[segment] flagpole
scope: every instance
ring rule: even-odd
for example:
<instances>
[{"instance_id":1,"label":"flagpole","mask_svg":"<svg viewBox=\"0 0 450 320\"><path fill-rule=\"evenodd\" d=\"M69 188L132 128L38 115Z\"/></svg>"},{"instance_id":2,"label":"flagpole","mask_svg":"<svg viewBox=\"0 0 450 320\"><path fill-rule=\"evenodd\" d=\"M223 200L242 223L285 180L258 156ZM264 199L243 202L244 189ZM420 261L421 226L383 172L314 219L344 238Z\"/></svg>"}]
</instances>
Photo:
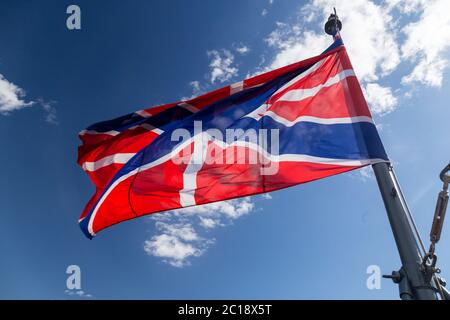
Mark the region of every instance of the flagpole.
<instances>
[{"instance_id":1,"label":"flagpole","mask_svg":"<svg viewBox=\"0 0 450 320\"><path fill-rule=\"evenodd\" d=\"M405 202L400 187L395 178L395 174L391 163L377 163L372 166L374 171L379 188L381 193L398 250L402 264L401 269L397 272L393 272L390 278L399 285L400 297L406 300L414 299L421 300L433 300L437 299L434 288L432 284L432 272L423 265L423 259L406 210Z\"/></svg>"},{"instance_id":2,"label":"flagpole","mask_svg":"<svg viewBox=\"0 0 450 320\"><path fill-rule=\"evenodd\" d=\"M396 178L392 165L389 163L379 163L372 165L389 220L394 237L401 260L402 266L398 272L393 272L391 276L384 276L390 278L399 285L400 297L404 300L436 300L437 298L432 282L433 276L433 271L428 266L423 263L423 258L413 229L404 197ZM331 14L325 26L326 33L331 35L335 38L339 35L342 25L334 8L334 14Z\"/></svg>"}]
</instances>

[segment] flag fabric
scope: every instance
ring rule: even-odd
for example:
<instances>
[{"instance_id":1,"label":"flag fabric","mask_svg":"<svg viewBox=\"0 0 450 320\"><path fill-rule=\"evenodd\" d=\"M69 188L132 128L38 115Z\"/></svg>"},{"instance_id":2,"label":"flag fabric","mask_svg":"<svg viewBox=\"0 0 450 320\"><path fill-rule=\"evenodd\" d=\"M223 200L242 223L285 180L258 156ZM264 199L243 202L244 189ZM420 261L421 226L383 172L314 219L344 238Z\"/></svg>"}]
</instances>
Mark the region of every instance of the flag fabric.
<instances>
[{"instance_id":1,"label":"flag fabric","mask_svg":"<svg viewBox=\"0 0 450 320\"><path fill-rule=\"evenodd\" d=\"M330 176L388 160L366 102L342 41L337 39L323 54L233 84L192 99L145 109L115 119L94 124L78 134L82 142L78 150L78 163L89 176L96 188L96 192L87 204L80 217L80 227L89 239L103 229L126 220L153 213L268 192Z\"/></svg>"}]
</instances>

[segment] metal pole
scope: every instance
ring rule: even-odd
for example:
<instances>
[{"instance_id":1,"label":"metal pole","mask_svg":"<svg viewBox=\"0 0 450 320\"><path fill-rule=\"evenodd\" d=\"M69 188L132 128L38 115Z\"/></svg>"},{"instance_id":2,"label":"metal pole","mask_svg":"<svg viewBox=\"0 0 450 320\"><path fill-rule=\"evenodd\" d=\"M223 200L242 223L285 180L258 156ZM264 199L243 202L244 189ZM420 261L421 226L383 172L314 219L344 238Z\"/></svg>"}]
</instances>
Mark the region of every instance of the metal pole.
<instances>
[{"instance_id":1,"label":"metal pole","mask_svg":"<svg viewBox=\"0 0 450 320\"><path fill-rule=\"evenodd\" d=\"M422 263L422 256L408 216L405 199L395 178L392 166L388 163L376 163L373 167L378 184L386 209L387 213L394 236L403 267L397 272L393 272L392 276L385 276L390 278L399 285L400 297L405 300L415 299L422 300L433 300L437 299L434 288L432 285L432 276ZM339 32L342 28L342 24L337 15L335 7L334 13L330 15L325 25L325 32L330 35L335 39L339 36Z\"/></svg>"},{"instance_id":2,"label":"metal pole","mask_svg":"<svg viewBox=\"0 0 450 320\"><path fill-rule=\"evenodd\" d=\"M394 273L392 277L395 282L401 284L406 282L406 288L409 285L410 290L405 290L400 284L400 295L402 299L434 300L437 299L430 277L427 276L422 266L422 259L418 245L408 218L401 191L395 182L393 168L389 163L377 163L372 166L374 171L387 213L394 236L403 267L399 273Z\"/></svg>"}]
</instances>

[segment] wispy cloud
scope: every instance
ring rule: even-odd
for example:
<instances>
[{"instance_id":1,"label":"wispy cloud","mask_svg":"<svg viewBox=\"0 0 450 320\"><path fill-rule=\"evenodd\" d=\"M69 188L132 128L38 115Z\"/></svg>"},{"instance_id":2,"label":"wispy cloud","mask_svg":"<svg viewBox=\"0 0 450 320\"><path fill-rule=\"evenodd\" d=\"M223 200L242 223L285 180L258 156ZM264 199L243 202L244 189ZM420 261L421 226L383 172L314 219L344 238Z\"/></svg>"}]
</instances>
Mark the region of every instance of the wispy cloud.
<instances>
[{"instance_id":1,"label":"wispy cloud","mask_svg":"<svg viewBox=\"0 0 450 320\"><path fill-rule=\"evenodd\" d=\"M372 166L365 166L365 167L349 172L348 175L349 177L354 178L360 181L364 182L373 181L375 180L375 176L373 171Z\"/></svg>"},{"instance_id":2,"label":"wispy cloud","mask_svg":"<svg viewBox=\"0 0 450 320\"><path fill-rule=\"evenodd\" d=\"M422 10L424 5L430 1L431 0L385 0L388 10L397 9L399 9L401 13L405 14L409 14L419 11L417 10Z\"/></svg>"},{"instance_id":3,"label":"wispy cloud","mask_svg":"<svg viewBox=\"0 0 450 320\"><path fill-rule=\"evenodd\" d=\"M269 12L270 11L266 8L264 8L261 12L261 16L266 17ZM269 0L268 2L269 6L273 4L274 2L274 0Z\"/></svg>"},{"instance_id":4,"label":"wispy cloud","mask_svg":"<svg viewBox=\"0 0 450 320\"><path fill-rule=\"evenodd\" d=\"M194 94L200 94L202 90L201 87L201 85L199 81L192 81L191 80L190 85L192 88Z\"/></svg>"},{"instance_id":5,"label":"wispy cloud","mask_svg":"<svg viewBox=\"0 0 450 320\"><path fill-rule=\"evenodd\" d=\"M51 124L57 125L59 122L57 116L57 112L55 106L56 102L52 101L45 101L42 99L38 99L38 102L42 107L45 113L45 121Z\"/></svg>"},{"instance_id":6,"label":"wispy cloud","mask_svg":"<svg viewBox=\"0 0 450 320\"><path fill-rule=\"evenodd\" d=\"M191 89L191 94L188 96L181 97L181 99L179 99L184 101L192 99L204 93L205 92L205 88L203 86L199 81L195 80L190 82L189 81L189 86Z\"/></svg>"},{"instance_id":7,"label":"wispy cloud","mask_svg":"<svg viewBox=\"0 0 450 320\"><path fill-rule=\"evenodd\" d=\"M35 101L30 100L28 101L25 100L26 95L26 91L22 88L6 79L1 73L0 75L0 115L8 115L15 111L36 105L40 105L45 113L45 121L52 124L58 124L57 116L56 114L55 101L47 102L40 98Z\"/></svg>"},{"instance_id":8,"label":"wispy cloud","mask_svg":"<svg viewBox=\"0 0 450 320\"><path fill-rule=\"evenodd\" d=\"M221 50L212 50L207 52L208 57L210 58L210 62L209 66L211 71L210 72L210 82L213 83L219 82L222 83L227 81L234 77L238 74L238 69L233 65L234 61L234 55L228 50L223 49Z\"/></svg>"},{"instance_id":9,"label":"wispy cloud","mask_svg":"<svg viewBox=\"0 0 450 320\"><path fill-rule=\"evenodd\" d=\"M237 52L242 55L244 55L250 52L250 47L247 47L249 46L242 44L236 45L236 49L235 47L236 52Z\"/></svg>"},{"instance_id":10,"label":"wispy cloud","mask_svg":"<svg viewBox=\"0 0 450 320\"><path fill-rule=\"evenodd\" d=\"M25 102L24 98L26 95L26 91L13 83L9 81L0 73L0 114L6 115L11 113L11 112L32 106L35 103L32 101Z\"/></svg>"},{"instance_id":11,"label":"wispy cloud","mask_svg":"<svg viewBox=\"0 0 450 320\"><path fill-rule=\"evenodd\" d=\"M81 298L85 298L90 299L94 297L90 294L85 292L86 291L80 290L70 290L66 289L65 291L65 295L66 294L69 296Z\"/></svg>"}]
</instances>

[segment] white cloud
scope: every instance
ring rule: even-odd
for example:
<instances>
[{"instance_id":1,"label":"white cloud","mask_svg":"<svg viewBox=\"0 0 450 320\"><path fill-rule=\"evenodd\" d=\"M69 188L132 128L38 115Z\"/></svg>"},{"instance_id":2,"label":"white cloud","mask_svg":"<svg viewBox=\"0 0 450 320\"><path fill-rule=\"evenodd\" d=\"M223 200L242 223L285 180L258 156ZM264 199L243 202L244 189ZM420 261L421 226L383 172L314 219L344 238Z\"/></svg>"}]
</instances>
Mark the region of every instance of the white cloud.
<instances>
[{"instance_id":1,"label":"white cloud","mask_svg":"<svg viewBox=\"0 0 450 320\"><path fill-rule=\"evenodd\" d=\"M330 8L337 7L339 11L346 14L339 15L343 25L342 34L356 73L361 81L376 81L381 77L390 73L397 67L400 61L400 56L396 36L396 26L393 22L393 18L391 14L384 6L375 4L371 1L365 0L341 1L333 0L314 0L311 5L309 11L318 11L320 19L318 23L322 27L330 12Z\"/></svg>"},{"instance_id":2,"label":"white cloud","mask_svg":"<svg viewBox=\"0 0 450 320\"><path fill-rule=\"evenodd\" d=\"M407 84L418 82L429 86L440 87L442 84L444 70L449 64L448 57L448 53L450 46L450 2L447 0L429 0L425 5L418 21L410 23L403 28L403 32L407 38L405 42L402 46L402 57L416 64L412 72L402 79L402 83Z\"/></svg>"},{"instance_id":3,"label":"white cloud","mask_svg":"<svg viewBox=\"0 0 450 320\"><path fill-rule=\"evenodd\" d=\"M409 14L417 12L423 9L423 7L430 1L428 0L386 0L386 2L388 10L391 10L395 8L400 10L401 13Z\"/></svg>"},{"instance_id":4,"label":"white cloud","mask_svg":"<svg viewBox=\"0 0 450 320\"><path fill-rule=\"evenodd\" d=\"M185 241L195 241L199 239L199 237L193 228L190 224L169 224L162 222L157 222L156 227L161 231L171 235Z\"/></svg>"},{"instance_id":5,"label":"white cloud","mask_svg":"<svg viewBox=\"0 0 450 320\"><path fill-rule=\"evenodd\" d=\"M317 34L309 30L302 30L305 21L316 24L321 29L329 14L332 7L337 7L341 13L340 17L343 23L342 34L357 75L362 82L373 83L384 77L391 75L402 61L409 61L414 64L408 74L403 77L402 84L406 85L417 83L437 87L441 86L444 72L449 64L448 54L450 47L450 2L446 0L389 0L379 3L367 0L342 1L332 0L312 0L309 4L303 7L298 15L300 22L288 24L278 24L277 28L268 38L269 45L278 46L278 51L272 64L269 68L275 68L301 59L305 56L319 54L328 38L321 32ZM394 19L394 15L401 13L400 18ZM405 24L405 13L409 22ZM416 21L410 22L416 16Z\"/></svg>"},{"instance_id":6,"label":"white cloud","mask_svg":"<svg viewBox=\"0 0 450 320\"><path fill-rule=\"evenodd\" d=\"M263 195L262 193L262 198L267 200L271 200L272 198L271 194L269 193L264 193Z\"/></svg>"},{"instance_id":7,"label":"white cloud","mask_svg":"<svg viewBox=\"0 0 450 320\"><path fill-rule=\"evenodd\" d=\"M160 233L160 234L154 236L149 240L145 241L144 245L144 249L148 254L165 259L164 261L175 267L182 267L189 264L188 258L193 256L197 257L203 254L204 251L212 241L200 237L190 223L179 223L157 222L156 227Z\"/></svg>"},{"instance_id":8,"label":"white cloud","mask_svg":"<svg viewBox=\"0 0 450 320\"><path fill-rule=\"evenodd\" d=\"M392 112L398 104L397 98L393 95L391 87L384 87L376 83L367 83L363 88L364 94L372 113L382 115Z\"/></svg>"},{"instance_id":9,"label":"white cloud","mask_svg":"<svg viewBox=\"0 0 450 320\"><path fill-rule=\"evenodd\" d=\"M0 73L0 115L7 115L14 111L22 109L37 104L41 105L45 113L45 121L52 124L58 124L56 110L54 106L55 102L47 102L42 99L38 99L37 101L25 101L26 94L25 90L13 83L9 81Z\"/></svg>"},{"instance_id":10,"label":"white cloud","mask_svg":"<svg viewBox=\"0 0 450 320\"><path fill-rule=\"evenodd\" d=\"M200 217L200 225L205 228L208 229L212 229L217 227L218 225L218 224L217 220L209 218Z\"/></svg>"},{"instance_id":11,"label":"white cloud","mask_svg":"<svg viewBox=\"0 0 450 320\"><path fill-rule=\"evenodd\" d=\"M266 40L269 45L277 49L273 60L267 69L277 68L319 54L330 44L331 38L322 31L323 25L330 12L330 8L336 6L343 12L351 12L351 14L345 15L341 18L344 26L342 32L346 46L357 74L361 81L376 81L381 76L389 74L396 68L400 60L399 49L396 43L395 30L392 17L386 9L366 0L359 0L340 2L329 0L315 0L303 7L298 16L298 22L290 23L284 23L278 22L276 28ZM304 28L305 19L321 28L319 33Z\"/></svg>"},{"instance_id":12,"label":"white cloud","mask_svg":"<svg viewBox=\"0 0 450 320\"><path fill-rule=\"evenodd\" d=\"M244 198L235 199L224 201L216 202L194 207L190 207L177 210L175 212L176 215L200 215L217 218L221 221L223 218L236 219L251 212L254 208L255 205L248 196Z\"/></svg>"},{"instance_id":13,"label":"white cloud","mask_svg":"<svg viewBox=\"0 0 450 320\"><path fill-rule=\"evenodd\" d=\"M176 237L164 234L154 236L151 240L145 241L144 250L148 253L157 257L161 257L166 259L172 266L178 267L182 267L186 265L186 259L191 256L199 256L202 252L188 243L183 242Z\"/></svg>"},{"instance_id":14,"label":"white cloud","mask_svg":"<svg viewBox=\"0 0 450 320\"><path fill-rule=\"evenodd\" d=\"M375 180L375 176L373 171L372 166L365 166L365 167L355 170L349 172L348 175L350 177L358 180L362 182L366 182Z\"/></svg>"},{"instance_id":15,"label":"white cloud","mask_svg":"<svg viewBox=\"0 0 450 320\"><path fill-rule=\"evenodd\" d=\"M212 50L207 52L208 56L211 60L209 66L211 70L210 79L211 83L218 81L222 83L229 80L238 74L238 69L233 66L234 60L234 55L228 50Z\"/></svg>"},{"instance_id":16,"label":"white cloud","mask_svg":"<svg viewBox=\"0 0 450 320\"><path fill-rule=\"evenodd\" d=\"M241 45L236 47L236 51L240 54L246 54L250 52L250 48L248 46L244 45Z\"/></svg>"},{"instance_id":17,"label":"white cloud","mask_svg":"<svg viewBox=\"0 0 450 320\"><path fill-rule=\"evenodd\" d=\"M216 241L209 233L216 228L231 225L237 219L254 211L256 207L249 197L235 199L180 209L153 215L152 219L156 221L157 234L153 236L144 243L144 249L147 254L164 259L163 261L175 267L183 267L190 264L190 258L201 256Z\"/></svg>"},{"instance_id":18,"label":"white cloud","mask_svg":"<svg viewBox=\"0 0 450 320\"><path fill-rule=\"evenodd\" d=\"M199 81L191 81L190 84L194 92L195 92L199 93L201 90L201 86Z\"/></svg>"},{"instance_id":19,"label":"white cloud","mask_svg":"<svg viewBox=\"0 0 450 320\"><path fill-rule=\"evenodd\" d=\"M261 13L261 14L264 18L269 12L267 8L264 8ZM272 5L274 2L274 0L269 0L268 3L270 5Z\"/></svg>"},{"instance_id":20,"label":"white cloud","mask_svg":"<svg viewBox=\"0 0 450 320\"><path fill-rule=\"evenodd\" d=\"M385 114L394 110L397 105L397 100L392 93L391 88L383 87L375 82L382 76L387 75L395 69L399 62L399 49L395 41L394 29L392 23L392 17L388 15L384 9L368 1L358 0L350 2L345 2L339 5L343 12L353 12L348 18L342 19L345 27L343 34L350 55L356 71L365 88L366 97L373 113ZM275 50L274 57L268 66L257 72L258 73L277 68L320 54L330 43L330 37L323 32L318 33L305 29L301 26L305 20L322 26L329 13L329 9L333 7L333 1L316 0L300 10L299 22L289 23L277 22L275 30L265 39L266 43Z\"/></svg>"},{"instance_id":21,"label":"white cloud","mask_svg":"<svg viewBox=\"0 0 450 320\"><path fill-rule=\"evenodd\" d=\"M277 29L270 34L266 41L268 45L275 48L277 52L270 65L266 69L266 70L278 68L321 53L330 43L329 37L322 35L318 35L310 31L301 32L300 26L292 26L282 23L277 23Z\"/></svg>"},{"instance_id":22,"label":"white cloud","mask_svg":"<svg viewBox=\"0 0 450 320\"><path fill-rule=\"evenodd\" d=\"M375 175L373 170L372 167L373 166L366 166L358 170L361 176L364 181L370 180L374 180L375 179Z\"/></svg>"},{"instance_id":23,"label":"white cloud","mask_svg":"<svg viewBox=\"0 0 450 320\"><path fill-rule=\"evenodd\" d=\"M1 73L0 76L0 114L6 115L13 111L18 110L31 106L34 102L31 101L27 102L23 100L26 94L24 90L13 83L8 81Z\"/></svg>"},{"instance_id":24,"label":"white cloud","mask_svg":"<svg viewBox=\"0 0 450 320\"><path fill-rule=\"evenodd\" d=\"M410 84L414 82L419 82L425 84L429 86L439 87L442 85L443 75L444 70L448 65L448 60L440 58L436 58L433 60L426 58L422 58L418 63L412 72L408 75L402 78L402 84Z\"/></svg>"}]
</instances>

